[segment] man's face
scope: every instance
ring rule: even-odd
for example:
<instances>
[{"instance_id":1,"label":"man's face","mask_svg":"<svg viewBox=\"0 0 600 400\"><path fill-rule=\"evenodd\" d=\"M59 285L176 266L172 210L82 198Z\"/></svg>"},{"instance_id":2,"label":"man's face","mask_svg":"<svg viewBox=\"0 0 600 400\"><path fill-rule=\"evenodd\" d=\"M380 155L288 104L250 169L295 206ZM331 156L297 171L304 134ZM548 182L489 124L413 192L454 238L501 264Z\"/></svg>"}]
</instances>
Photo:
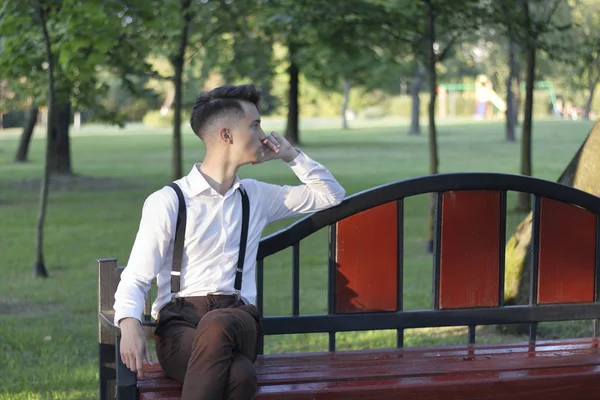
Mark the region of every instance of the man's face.
<instances>
[{"instance_id":1,"label":"man's face","mask_svg":"<svg viewBox=\"0 0 600 400\"><path fill-rule=\"evenodd\" d=\"M259 161L263 150L263 145L262 140L267 138L260 125L260 115L255 105L249 102L241 101L242 106L244 110L244 115L232 124L231 128L231 132L233 139L233 146L234 156L240 164L245 164Z\"/></svg>"}]
</instances>

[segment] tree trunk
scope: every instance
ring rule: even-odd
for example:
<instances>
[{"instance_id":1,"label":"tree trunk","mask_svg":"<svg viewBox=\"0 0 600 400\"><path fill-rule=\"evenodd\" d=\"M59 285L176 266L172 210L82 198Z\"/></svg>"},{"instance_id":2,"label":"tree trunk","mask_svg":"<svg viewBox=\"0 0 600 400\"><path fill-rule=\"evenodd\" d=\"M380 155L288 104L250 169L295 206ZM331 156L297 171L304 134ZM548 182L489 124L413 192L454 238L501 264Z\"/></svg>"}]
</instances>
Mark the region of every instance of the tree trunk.
<instances>
[{"instance_id":1,"label":"tree trunk","mask_svg":"<svg viewBox=\"0 0 600 400\"><path fill-rule=\"evenodd\" d=\"M590 84L589 89L589 95L585 106L583 118L586 120L590 120L590 113L596 87L600 81L600 72L596 77L596 79Z\"/></svg>"},{"instance_id":2,"label":"tree trunk","mask_svg":"<svg viewBox=\"0 0 600 400\"><path fill-rule=\"evenodd\" d=\"M285 137L292 145L296 145L300 144L299 135L299 108L298 104L299 88L299 69L294 61L295 55L295 46L292 44L289 45L290 59L290 64L288 69L289 77L288 109L287 124L285 132Z\"/></svg>"},{"instance_id":3,"label":"tree trunk","mask_svg":"<svg viewBox=\"0 0 600 400\"><path fill-rule=\"evenodd\" d=\"M181 118L182 98L182 84L183 60L182 60L175 65L174 64L175 74L174 78L175 92L173 124L172 153L172 180L174 181L182 177L182 151L181 128L182 122Z\"/></svg>"},{"instance_id":4,"label":"tree trunk","mask_svg":"<svg viewBox=\"0 0 600 400\"><path fill-rule=\"evenodd\" d=\"M15 157L14 162L27 162L28 158L28 154L31 138L33 134L36 123L38 118L39 110L35 102L30 109L28 118L23 130Z\"/></svg>"},{"instance_id":5,"label":"tree trunk","mask_svg":"<svg viewBox=\"0 0 600 400\"><path fill-rule=\"evenodd\" d=\"M69 129L71 118L71 104L68 102L62 104L57 101L55 96L54 113L51 123L50 112L48 108L48 117L47 126L51 128L51 135L49 139L50 152L48 161L51 174L59 174L68 175L72 174L71 156L70 147Z\"/></svg>"},{"instance_id":6,"label":"tree trunk","mask_svg":"<svg viewBox=\"0 0 600 400\"><path fill-rule=\"evenodd\" d=\"M420 130L420 99L419 95L421 90L422 84L423 68L420 64L415 67L415 72L413 76L410 89L412 101L411 124L409 134L414 135L420 135L421 131Z\"/></svg>"},{"instance_id":7,"label":"tree trunk","mask_svg":"<svg viewBox=\"0 0 600 400\"><path fill-rule=\"evenodd\" d=\"M525 219L520 223L514 234L507 242L505 254L506 275L505 294L505 303L508 305L527 304L529 289L529 270L531 250L532 215L530 212ZM596 196L600 196L600 157L600 121L598 121L591 130L586 139L556 182L585 191ZM504 327L512 333L526 333L526 326L518 324L511 327Z\"/></svg>"},{"instance_id":8,"label":"tree trunk","mask_svg":"<svg viewBox=\"0 0 600 400\"><path fill-rule=\"evenodd\" d=\"M191 0L181 0L181 9L182 27L180 35L179 47L177 55L172 58L171 62L175 72L174 81L174 88L175 92L174 101L173 133L172 144L172 180L177 180L183 175L182 168L182 151L181 128L182 123L181 116L183 93L183 73L185 61L185 55L188 43L189 29L191 22L191 15L189 11Z\"/></svg>"},{"instance_id":9,"label":"tree trunk","mask_svg":"<svg viewBox=\"0 0 600 400\"><path fill-rule=\"evenodd\" d=\"M49 164L52 145L51 139L55 125L54 122L54 101L55 97L54 76L54 57L52 52L51 43L48 32L46 22L46 15L41 4L41 0L37 0L37 12L40 24L43 31L44 40L46 51L46 60L48 63L47 75L48 73L48 94L47 98L48 112L47 134L46 147L46 154L40 191L38 215L36 230L34 276L44 277L48 276L47 270L45 266L43 246L44 236L44 225L47 207L49 187L50 171L50 166Z\"/></svg>"},{"instance_id":10,"label":"tree trunk","mask_svg":"<svg viewBox=\"0 0 600 400\"><path fill-rule=\"evenodd\" d=\"M349 129L348 123L347 116L346 117L348 107L350 91L351 89L351 82L345 79L344 84L344 96L341 111L342 125L342 129L346 130Z\"/></svg>"},{"instance_id":11,"label":"tree trunk","mask_svg":"<svg viewBox=\"0 0 600 400\"><path fill-rule=\"evenodd\" d=\"M434 46L436 38L435 33L435 11L431 0L427 0L426 3L428 7L428 20L427 24L429 41L428 46L428 71L430 86L430 97L428 110L429 128L429 174L438 174L439 164L437 142L437 133L435 121L435 106L437 94L437 89L436 56ZM429 237L427 249L430 253L433 252L434 220L436 199L437 195L433 192L430 196L430 203L428 231Z\"/></svg>"},{"instance_id":12,"label":"tree trunk","mask_svg":"<svg viewBox=\"0 0 600 400\"><path fill-rule=\"evenodd\" d=\"M515 113L515 126L519 126L519 114L522 107L522 103L521 86L522 81L519 69L519 65L517 64L516 84L515 99L516 106Z\"/></svg>"},{"instance_id":13,"label":"tree trunk","mask_svg":"<svg viewBox=\"0 0 600 400\"><path fill-rule=\"evenodd\" d=\"M513 40L509 38L509 74L506 81L506 91L507 95L506 100L507 107L506 114L506 142L515 142L516 138L515 131L516 127L517 111L516 106L517 108L516 99L513 90L513 81L515 80L516 70L516 65L515 44Z\"/></svg>"},{"instance_id":14,"label":"tree trunk","mask_svg":"<svg viewBox=\"0 0 600 400\"><path fill-rule=\"evenodd\" d=\"M521 139L521 174L527 176L532 176L532 125L533 103L533 94L535 78L535 56L536 50L533 44L528 43L526 48L527 56L527 61L526 91L525 108ZM529 193L519 192L515 209L524 212L531 210L531 197ZM523 1L523 9L525 17L525 22L527 27L531 27L528 3L528 1Z\"/></svg>"}]
</instances>

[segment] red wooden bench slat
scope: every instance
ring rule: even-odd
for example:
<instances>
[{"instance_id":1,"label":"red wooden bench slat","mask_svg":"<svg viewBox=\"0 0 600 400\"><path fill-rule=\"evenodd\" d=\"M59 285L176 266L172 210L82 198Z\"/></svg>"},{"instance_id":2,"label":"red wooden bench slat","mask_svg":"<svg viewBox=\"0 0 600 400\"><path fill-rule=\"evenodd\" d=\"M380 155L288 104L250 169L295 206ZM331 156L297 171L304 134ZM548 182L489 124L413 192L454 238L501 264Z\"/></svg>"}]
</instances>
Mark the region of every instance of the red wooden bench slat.
<instances>
[{"instance_id":1,"label":"red wooden bench slat","mask_svg":"<svg viewBox=\"0 0 600 400\"><path fill-rule=\"evenodd\" d=\"M397 264L398 252L397 243L398 237L397 233L398 225L397 202L391 202L357 214L338 222L336 234L336 262L337 266L335 283L336 287L336 312L343 313L374 311L395 311L397 307Z\"/></svg>"},{"instance_id":2,"label":"red wooden bench slat","mask_svg":"<svg viewBox=\"0 0 600 400\"><path fill-rule=\"evenodd\" d=\"M486 307L498 307L500 244L500 193L496 191L451 191L443 194L441 222L440 285L439 306L443 309Z\"/></svg>"},{"instance_id":3,"label":"red wooden bench slat","mask_svg":"<svg viewBox=\"0 0 600 400\"><path fill-rule=\"evenodd\" d=\"M550 368L534 377L530 376L530 371L514 371L498 373L474 373L472 371L419 378L399 378L299 384L260 387L256 398L261 400L282 399L290 400L327 399L357 399L361 398L378 399L429 400L468 400L495 399L528 400L540 398L547 400L564 400L566 393L579 400L588 400L597 399L600 388L600 370L595 365L586 367L558 368Z\"/></svg>"},{"instance_id":4,"label":"red wooden bench slat","mask_svg":"<svg viewBox=\"0 0 600 400\"><path fill-rule=\"evenodd\" d=\"M311 364L310 368L290 370L273 371L269 373L258 372L259 384L264 385L287 383L294 383L364 379L381 379L394 376L399 377L420 377L444 374L451 374L457 371L469 371L478 373L498 371L527 370L555 367L568 367L599 364L598 358L600 353L597 349L588 349L578 352L568 352L568 358L566 352L550 352L542 357L525 354L515 354L463 356L433 357L426 359L411 359L381 360L375 359L368 363L342 363L317 365Z\"/></svg>"},{"instance_id":5,"label":"red wooden bench slat","mask_svg":"<svg viewBox=\"0 0 600 400\"><path fill-rule=\"evenodd\" d=\"M414 357L426 357L442 355L463 355L473 351L479 354L494 354L506 352L516 353L514 352L529 353L547 351L562 351L595 348L600 344L589 338L580 339L536 341L535 345L523 342L506 344L507 343L478 344L474 347L468 347L464 345L452 345L402 348L400 352L396 348L384 349L374 349L347 351L334 353L330 352L271 354L264 356L259 356L255 364L261 368L270 366L287 365L297 362L303 364L307 361L302 357L310 355L310 359L316 363L320 363L338 359L340 354L344 354L344 360L351 362L371 359L376 355L383 357L401 358Z\"/></svg>"},{"instance_id":6,"label":"red wooden bench slat","mask_svg":"<svg viewBox=\"0 0 600 400\"><path fill-rule=\"evenodd\" d=\"M137 387L140 393L155 391L181 390L182 384L175 380L165 376L157 378L149 378L138 379Z\"/></svg>"},{"instance_id":7,"label":"red wooden bench slat","mask_svg":"<svg viewBox=\"0 0 600 400\"><path fill-rule=\"evenodd\" d=\"M541 375L554 375L561 371L565 373L586 372L585 368L591 368L596 376L600 369L600 350L596 341L592 339L583 339L578 341L546 342L537 345L521 344L503 344L487 345L371 350L365 352L307 353L290 357L286 355L270 355L259 358L256 363L260 398L268 394L273 395L277 392L287 395L290 388L305 388L319 386L339 390L352 382L362 382L360 390L373 390L373 381L393 381L402 386L402 393L410 393L416 382L428 382L433 385L448 381L455 385L462 380L476 381L486 375L489 380L503 381L511 377L532 379ZM147 375L138 382L140 393L145 394L150 391L172 395L180 390L180 384L165 377L153 365ZM148 399L163 399L163 397L141 397Z\"/></svg>"},{"instance_id":8,"label":"red wooden bench slat","mask_svg":"<svg viewBox=\"0 0 600 400\"><path fill-rule=\"evenodd\" d=\"M400 378L330 382L322 382L286 385L260 386L255 399L260 400L284 399L297 400L320 399L356 399L360 398L379 399L428 400L453 400L459 398L463 400L498 399L528 400L538 398L549 400L563 400L566 392L578 400L588 400L597 399L600 388L600 369L596 366L585 366L581 367L557 368L529 371L513 371L497 373L459 373L417 378ZM181 391L165 391L150 393L142 393L140 399L145 400L180 400Z\"/></svg>"},{"instance_id":9,"label":"red wooden bench slat","mask_svg":"<svg viewBox=\"0 0 600 400\"><path fill-rule=\"evenodd\" d=\"M596 215L581 208L542 197L540 213L540 233L538 285L538 304L559 303L594 302L594 275L596 228Z\"/></svg>"},{"instance_id":10,"label":"red wooden bench slat","mask_svg":"<svg viewBox=\"0 0 600 400\"><path fill-rule=\"evenodd\" d=\"M167 391L169 392L162 391L158 392L140 393L140 400L181 400L181 390L176 391Z\"/></svg>"}]
</instances>

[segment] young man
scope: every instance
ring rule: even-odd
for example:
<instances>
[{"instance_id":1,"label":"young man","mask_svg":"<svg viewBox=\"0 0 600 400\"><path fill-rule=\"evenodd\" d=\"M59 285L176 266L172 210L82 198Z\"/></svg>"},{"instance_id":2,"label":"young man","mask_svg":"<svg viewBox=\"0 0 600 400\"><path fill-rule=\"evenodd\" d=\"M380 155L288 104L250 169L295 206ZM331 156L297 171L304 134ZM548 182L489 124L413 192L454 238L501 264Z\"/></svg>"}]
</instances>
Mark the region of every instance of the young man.
<instances>
[{"instance_id":1,"label":"young man","mask_svg":"<svg viewBox=\"0 0 600 400\"><path fill-rule=\"evenodd\" d=\"M140 323L145 298L153 278L157 277L158 294L151 313L158 321L155 340L158 359L166 374L184 383L182 400L201 399L252 399L256 390L256 376L254 366L260 332L258 311L254 305L256 297L255 263L258 246L264 227L272 221L328 208L339 204L345 196L344 190L326 168L290 145L286 139L273 132L268 136L262 130L257 106L260 96L253 85L222 86L199 96L195 104L190 121L193 130L206 146L206 154L202 163L195 164L189 174L175 182L182 191L187 215L180 275L175 272L180 284L179 290L173 290L171 284L174 242L178 211L178 198L173 188L165 187L151 194L144 203L140 225L127 266L123 272L115 297L115 318L121 329L121 357L128 368L141 374L143 360L152 361ZM297 186L278 186L249 179L239 180L236 173L241 165L262 163L271 160L283 160L303 183ZM242 238L243 201L249 200L249 217L245 258L238 260ZM237 292L236 273L241 280L241 291Z\"/></svg>"}]
</instances>

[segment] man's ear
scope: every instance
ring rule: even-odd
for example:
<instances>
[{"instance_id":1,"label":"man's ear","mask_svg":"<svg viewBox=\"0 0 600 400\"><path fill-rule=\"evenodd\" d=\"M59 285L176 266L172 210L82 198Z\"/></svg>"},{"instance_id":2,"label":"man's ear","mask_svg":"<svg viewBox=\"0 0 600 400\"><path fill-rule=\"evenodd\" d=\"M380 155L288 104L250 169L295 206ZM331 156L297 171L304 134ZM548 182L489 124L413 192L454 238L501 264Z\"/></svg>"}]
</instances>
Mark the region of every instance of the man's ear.
<instances>
[{"instance_id":1,"label":"man's ear","mask_svg":"<svg viewBox=\"0 0 600 400\"><path fill-rule=\"evenodd\" d=\"M221 140L227 143L231 143L232 142L232 138L231 133L229 129L224 127L219 130L219 136Z\"/></svg>"}]
</instances>

